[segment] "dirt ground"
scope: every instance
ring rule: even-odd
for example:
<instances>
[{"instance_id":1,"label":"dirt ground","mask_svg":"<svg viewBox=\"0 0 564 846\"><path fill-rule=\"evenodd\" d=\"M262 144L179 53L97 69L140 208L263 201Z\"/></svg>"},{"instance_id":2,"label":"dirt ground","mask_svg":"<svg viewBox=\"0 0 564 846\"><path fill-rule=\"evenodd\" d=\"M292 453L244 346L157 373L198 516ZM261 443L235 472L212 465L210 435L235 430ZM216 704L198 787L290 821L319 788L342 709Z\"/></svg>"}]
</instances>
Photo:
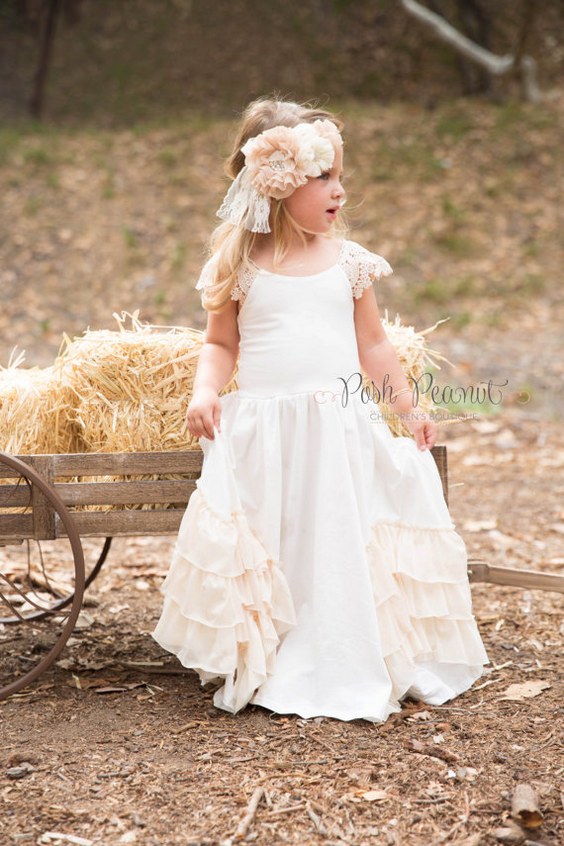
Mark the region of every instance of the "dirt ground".
<instances>
[{"instance_id":1,"label":"dirt ground","mask_svg":"<svg viewBox=\"0 0 564 846\"><path fill-rule=\"evenodd\" d=\"M172 548L172 538L117 539L104 569L90 590L82 619L57 663L29 689L1 703L0 785L3 807L0 822L2 844L171 844L217 846L239 842L416 846L492 844L498 842L556 844L564 842L562 723L562 601L559 593L472 583L474 612L491 662L471 690L439 707L409 700L383 724L276 714L254 705L234 716L213 707L214 686L200 687L198 677L160 649L150 635L162 607L158 587L166 571ZM451 513L471 555L495 564L558 574L564 565L563 452L560 425L508 407L496 417L443 427L440 440L448 445ZM516 786L524 782L534 788L543 820L539 828L499 833L510 826L511 799ZM22 632L15 652L29 658L34 640ZM259 801L247 829L244 823L252 798ZM96 542L86 544L87 557L94 560Z\"/></svg>"}]
</instances>

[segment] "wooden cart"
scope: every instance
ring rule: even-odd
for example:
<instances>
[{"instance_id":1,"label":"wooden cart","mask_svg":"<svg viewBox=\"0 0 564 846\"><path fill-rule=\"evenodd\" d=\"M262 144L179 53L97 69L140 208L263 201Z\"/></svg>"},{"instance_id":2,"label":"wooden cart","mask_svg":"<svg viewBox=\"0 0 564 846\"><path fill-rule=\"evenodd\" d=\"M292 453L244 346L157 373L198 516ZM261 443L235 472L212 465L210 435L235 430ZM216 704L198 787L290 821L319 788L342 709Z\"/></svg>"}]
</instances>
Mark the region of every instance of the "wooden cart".
<instances>
[{"instance_id":1,"label":"wooden cart","mask_svg":"<svg viewBox=\"0 0 564 846\"><path fill-rule=\"evenodd\" d=\"M108 554L112 538L118 536L177 534L183 513L202 468L203 452L198 450L171 452L39 455L18 457L0 454L0 663L0 700L29 686L56 660L74 629L83 602L84 592L96 577ZM491 566L482 560L468 559L469 581L564 592L564 576ZM438 444L431 450L441 477L445 499L448 503L447 447ZM86 569L81 538L100 538L102 546L96 564ZM18 649L18 627L33 627L38 646L22 655ZM125 510L84 510L84 506L121 506L130 506ZM120 477L118 481L99 482L101 476ZM158 476L153 480L144 480L142 476Z\"/></svg>"}]
</instances>

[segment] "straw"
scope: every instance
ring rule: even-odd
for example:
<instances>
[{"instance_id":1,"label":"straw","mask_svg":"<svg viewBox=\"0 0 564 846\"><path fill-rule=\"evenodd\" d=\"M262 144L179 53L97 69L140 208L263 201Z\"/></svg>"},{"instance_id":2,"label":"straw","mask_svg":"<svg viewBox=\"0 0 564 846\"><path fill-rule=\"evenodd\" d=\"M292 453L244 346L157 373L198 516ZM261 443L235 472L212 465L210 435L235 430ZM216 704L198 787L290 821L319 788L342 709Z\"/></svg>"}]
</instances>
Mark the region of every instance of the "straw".
<instances>
[{"instance_id":1,"label":"straw","mask_svg":"<svg viewBox=\"0 0 564 846\"><path fill-rule=\"evenodd\" d=\"M62 350L55 364L75 393L76 399L73 408L69 409L87 452L121 452L187 450L200 448L198 439L190 433L185 424L187 406L192 394L192 387L199 356L204 340L204 332L190 328L160 327L141 323L136 314L114 315L119 325L119 331L86 331L83 335L72 340L65 336ZM235 386L233 378L222 394L233 390ZM131 329L124 328L128 317L131 323Z\"/></svg>"},{"instance_id":2,"label":"straw","mask_svg":"<svg viewBox=\"0 0 564 846\"><path fill-rule=\"evenodd\" d=\"M44 454L74 452L79 449L79 434L69 415L74 402L74 393L65 378L65 374L52 367L42 369L38 367L24 369L25 352L17 353L17 347L12 353L7 367L0 367L0 449L4 452L15 455Z\"/></svg>"}]
</instances>

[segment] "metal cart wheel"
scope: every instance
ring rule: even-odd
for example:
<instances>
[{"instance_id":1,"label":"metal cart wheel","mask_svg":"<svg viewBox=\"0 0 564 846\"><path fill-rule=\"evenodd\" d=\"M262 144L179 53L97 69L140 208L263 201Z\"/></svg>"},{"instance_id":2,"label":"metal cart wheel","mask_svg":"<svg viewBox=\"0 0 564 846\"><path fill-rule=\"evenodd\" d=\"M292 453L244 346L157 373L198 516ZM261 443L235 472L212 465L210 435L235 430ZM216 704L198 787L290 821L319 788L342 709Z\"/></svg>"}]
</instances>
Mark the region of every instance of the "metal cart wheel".
<instances>
[{"instance_id":1,"label":"metal cart wheel","mask_svg":"<svg viewBox=\"0 0 564 846\"><path fill-rule=\"evenodd\" d=\"M68 606L74 599L75 591L72 591L65 597L52 602L47 609L41 610L29 610L22 612L17 612L10 616L6 617L0 615L0 624L14 624L22 622L22 616L26 622L41 620L53 615L57 611ZM106 537L96 562L89 573L85 576L84 591L91 585L99 573L109 553L113 537ZM0 589L0 609L2 609L2 603L1 586ZM3 577L0 570L0 584ZM86 561L85 563L85 574L86 572Z\"/></svg>"},{"instance_id":2,"label":"metal cart wheel","mask_svg":"<svg viewBox=\"0 0 564 846\"><path fill-rule=\"evenodd\" d=\"M59 656L73 630L81 608L85 587L85 566L81 540L72 516L59 495L36 470L18 458L0 453L0 479L11 483L0 487L0 518L3 522L0 543L0 700L28 686L40 676ZM67 537L56 541L34 541L30 534L18 533L19 520L31 514L34 488L40 491L60 520ZM106 545L103 552L104 559L110 546ZM25 623L25 633L17 631Z\"/></svg>"}]
</instances>

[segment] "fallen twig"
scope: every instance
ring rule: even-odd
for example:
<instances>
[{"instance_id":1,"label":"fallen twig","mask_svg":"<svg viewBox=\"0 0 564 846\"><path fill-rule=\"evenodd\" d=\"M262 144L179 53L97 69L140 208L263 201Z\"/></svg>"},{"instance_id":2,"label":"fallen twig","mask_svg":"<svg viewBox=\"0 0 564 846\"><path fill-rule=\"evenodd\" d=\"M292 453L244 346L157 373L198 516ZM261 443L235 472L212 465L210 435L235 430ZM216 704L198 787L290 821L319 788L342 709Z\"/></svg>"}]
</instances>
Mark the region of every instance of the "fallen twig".
<instances>
[{"instance_id":1,"label":"fallen twig","mask_svg":"<svg viewBox=\"0 0 564 846\"><path fill-rule=\"evenodd\" d=\"M318 743L324 748L330 752L333 756L337 757L338 755L334 747L331 746L320 738L313 734L308 734L307 737L308 740L311 739ZM342 755L338 757L343 757Z\"/></svg>"},{"instance_id":2,"label":"fallen twig","mask_svg":"<svg viewBox=\"0 0 564 846\"><path fill-rule=\"evenodd\" d=\"M408 749L415 752L437 758L443 760L448 763L456 763L460 758L455 754L435 744L425 744L413 738L407 745Z\"/></svg>"},{"instance_id":3,"label":"fallen twig","mask_svg":"<svg viewBox=\"0 0 564 846\"><path fill-rule=\"evenodd\" d=\"M187 730L192 728L196 728L202 726L209 726L209 720L192 720L184 724L179 727L172 730L172 734L176 735L181 733Z\"/></svg>"},{"instance_id":4,"label":"fallen twig","mask_svg":"<svg viewBox=\"0 0 564 846\"><path fill-rule=\"evenodd\" d=\"M248 805L246 814L239 824L234 836L236 840L240 840L244 839L255 816L259 802L265 793L264 787L257 787L253 792L251 799Z\"/></svg>"},{"instance_id":5,"label":"fallen twig","mask_svg":"<svg viewBox=\"0 0 564 846\"><path fill-rule=\"evenodd\" d=\"M315 813L309 801L306 804L306 810L309 817L312 821L318 833L322 834L327 834L327 829L323 823L319 815Z\"/></svg>"},{"instance_id":6,"label":"fallen twig","mask_svg":"<svg viewBox=\"0 0 564 846\"><path fill-rule=\"evenodd\" d=\"M273 816L286 813L295 811L296 810L300 810L306 808L306 803L303 802L292 805L286 806L282 808L275 809L269 812L268 817L270 818Z\"/></svg>"}]
</instances>

